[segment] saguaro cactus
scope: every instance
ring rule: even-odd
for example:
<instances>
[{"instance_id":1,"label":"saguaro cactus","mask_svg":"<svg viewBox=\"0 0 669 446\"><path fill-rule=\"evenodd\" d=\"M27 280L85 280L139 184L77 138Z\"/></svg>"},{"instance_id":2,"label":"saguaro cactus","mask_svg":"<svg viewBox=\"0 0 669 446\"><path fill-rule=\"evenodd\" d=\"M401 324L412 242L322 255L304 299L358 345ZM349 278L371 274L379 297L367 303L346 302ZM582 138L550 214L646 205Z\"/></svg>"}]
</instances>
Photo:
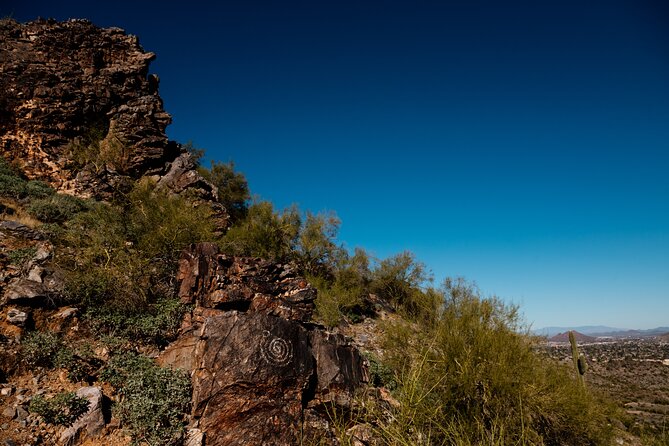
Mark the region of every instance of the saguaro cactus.
<instances>
[{"instance_id":1,"label":"saguaro cactus","mask_svg":"<svg viewBox=\"0 0 669 446\"><path fill-rule=\"evenodd\" d=\"M585 358L583 355L579 355L578 348L575 337L574 331L569 331L569 338L571 346L572 356L573 362L577 373L577 377L579 384L583 387L585 386L583 377L587 370L587 363Z\"/></svg>"}]
</instances>

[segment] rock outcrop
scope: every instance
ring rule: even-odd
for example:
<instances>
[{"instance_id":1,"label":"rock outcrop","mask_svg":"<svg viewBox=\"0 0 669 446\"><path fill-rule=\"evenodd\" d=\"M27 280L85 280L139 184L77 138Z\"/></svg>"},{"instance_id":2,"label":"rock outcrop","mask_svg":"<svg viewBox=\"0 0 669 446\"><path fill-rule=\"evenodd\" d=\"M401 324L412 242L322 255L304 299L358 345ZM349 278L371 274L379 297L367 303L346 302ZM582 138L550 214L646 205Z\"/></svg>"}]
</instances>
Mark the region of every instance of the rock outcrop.
<instances>
[{"instance_id":1,"label":"rock outcrop","mask_svg":"<svg viewBox=\"0 0 669 446\"><path fill-rule=\"evenodd\" d=\"M260 259L222 255L215 244L196 244L183 254L177 274L178 297L192 308L183 321L179 337L158 356L159 363L189 371L194 389L187 440L188 446L245 445L297 445L307 438L323 440L318 444L337 444L328 416L333 407L351 409L354 393L368 381L366 364L359 352L344 336L333 334L311 321L317 292L291 265L274 263ZM104 200L131 187L135 180L150 176L158 187L176 194L186 193L213 208L219 229L225 229L229 223L225 209L218 203L216 187L199 176L192 155L178 144L168 141L164 128L171 122L158 93L158 78L147 71L154 55L143 50L136 38L117 28L101 29L82 19L65 22L42 20L21 24L6 18L0 21L0 148L3 157L11 159L28 178L46 181L60 191ZM0 379L21 374L18 361L19 341L25 332L36 329L81 336L77 307L54 308L65 287L57 269L49 261L54 249L41 232L16 221L1 221L0 232ZM79 392L91 402L91 411L69 429L49 428L48 436L42 437L35 418L24 417L29 398L45 390L38 388L50 382L53 390L64 390L56 371L46 371L16 391L15 402L0 398L18 438L29 444L80 443L81 438L113 435L119 428L107 426L101 411L102 393L99 387L86 387ZM8 252L25 253L25 260L10 259ZM6 387L9 396L15 387Z\"/></svg>"},{"instance_id":2,"label":"rock outcrop","mask_svg":"<svg viewBox=\"0 0 669 446\"><path fill-rule=\"evenodd\" d=\"M163 110L163 102L158 93L159 77L149 73L149 64L156 56L141 47L137 38L118 28L100 29L84 19L64 22L42 20L21 24L9 19L2 19L0 25L0 151L5 157L14 161L29 178L45 180L58 190L101 199L107 198L115 191L130 187L132 180L144 176L155 176L162 186L177 193L187 188L196 189L202 199L215 202L217 198L216 188L197 174L190 155L177 143L168 140L165 130L172 118ZM220 218L226 214L219 206L215 210Z\"/></svg>"},{"instance_id":3,"label":"rock outcrop","mask_svg":"<svg viewBox=\"0 0 669 446\"><path fill-rule=\"evenodd\" d=\"M326 414L329 405L350 406L354 390L367 381L367 372L360 354L343 336L326 333L323 328L308 322L314 307L315 290L288 265L279 265L258 259L232 257L220 254L214 244L199 244L183 254L178 277L182 302L196 304L192 316L185 321L182 336L162 354L161 363L190 371L194 384L192 423L204 433L207 445L299 445L303 435L329 436Z\"/></svg>"}]
</instances>

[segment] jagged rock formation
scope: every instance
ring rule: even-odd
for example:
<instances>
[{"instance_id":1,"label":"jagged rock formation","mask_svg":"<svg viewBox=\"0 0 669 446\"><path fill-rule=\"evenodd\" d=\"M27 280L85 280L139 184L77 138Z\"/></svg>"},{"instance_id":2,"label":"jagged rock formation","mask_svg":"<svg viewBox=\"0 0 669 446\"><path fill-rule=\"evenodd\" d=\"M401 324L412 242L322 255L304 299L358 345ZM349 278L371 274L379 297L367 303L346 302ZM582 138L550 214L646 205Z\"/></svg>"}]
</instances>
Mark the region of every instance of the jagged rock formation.
<instances>
[{"instance_id":1,"label":"jagged rock formation","mask_svg":"<svg viewBox=\"0 0 669 446\"><path fill-rule=\"evenodd\" d=\"M216 189L198 175L192 160L179 144L167 140L165 130L172 118L163 110L163 102L158 93L158 77L149 73L149 65L156 55L143 50L137 38L118 28L100 29L84 19L61 22L42 20L21 24L5 18L0 23L0 149L6 158L14 160L29 178L45 180L61 191L106 198L115 190L122 189L141 176L155 176L163 186L178 193L186 188L196 188L204 200L216 201ZM224 216L225 211L217 207L218 216Z\"/></svg>"},{"instance_id":2,"label":"jagged rock formation","mask_svg":"<svg viewBox=\"0 0 669 446\"><path fill-rule=\"evenodd\" d=\"M187 445L296 445L306 438L323 440L320 444L337 444L327 414L332 407L351 408L354 392L368 381L365 361L344 336L330 333L311 321L317 291L289 265L257 259L225 256L214 244L199 244L183 253L177 277L179 299L193 308L183 321L180 336L159 355L159 363L189 371L194 389ZM143 177L152 177L158 186L177 194L187 191L214 209L219 228L228 226L227 214L218 202L216 188L197 173L194 159L176 143L169 142L164 131L170 121L157 91L159 79L147 72L154 55L143 50L136 39L117 28L101 29L82 19L59 23L48 19L23 24L0 19L0 149L5 158L13 160L28 178L46 181L60 191L106 199ZM63 284L57 267L48 263L54 249L39 230L14 221L1 221L0 232L0 378L21 373L17 360L20 336L35 328L63 334L79 332L78 308L56 307ZM18 437L30 442L49 441L76 442L80 435L103 435L102 442L119 430L107 427L98 410L99 400L83 422L66 431L52 428L42 440L37 430L26 432L37 415L26 415L30 396L38 394L41 378L27 384L4 387L0 400ZM31 254L21 267L12 264L6 253L22 249ZM100 396L93 386L80 391Z\"/></svg>"},{"instance_id":3,"label":"jagged rock formation","mask_svg":"<svg viewBox=\"0 0 669 446\"><path fill-rule=\"evenodd\" d=\"M303 435L316 435L325 439L330 435L324 415L326 404L350 406L354 390L367 381L366 369L360 353L341 336L327 333L320 327L309 323L316 294L314 289L289 266L273 264L259 259L229 257L220 253L214 244L199 244L183 255L178 276L182 302L196 304L191 317L185 322L182 336L162 354L160 362L191 371L194 389L192 418L194 426L204 433L207 445L290 445L299 444Z\"/></svg>"}]
</instances>

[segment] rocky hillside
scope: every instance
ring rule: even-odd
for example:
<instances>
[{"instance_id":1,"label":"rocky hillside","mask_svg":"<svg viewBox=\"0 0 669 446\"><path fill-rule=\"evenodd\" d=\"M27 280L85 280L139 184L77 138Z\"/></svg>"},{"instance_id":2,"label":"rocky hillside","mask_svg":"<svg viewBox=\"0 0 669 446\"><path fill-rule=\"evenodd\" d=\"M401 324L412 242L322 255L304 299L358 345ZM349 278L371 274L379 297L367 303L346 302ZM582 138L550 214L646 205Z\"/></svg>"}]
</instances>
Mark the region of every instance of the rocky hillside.
<instances>
[{"instance_id":1,"label":"rocky hillside","mask_svg":"<svg viewBox=\"0 0 669 446\"><path fill-rule=\"evenodd\" d=\"M59 191L105 199L109 198L117 191L127 191L133 181L144 176L153 176L160 179L162 185L178 193L188 188L196 189L203 199L216 202L216 190L195 172L193 161L178 143L169 141L164 131L172 118L163 110L163 102L158 93L159 78L149 73L149 66L155 55L142 49L137 38L117 28L101 29L85 20L74 20L62 23L44 20L23 24L3 19L0 23L0 98L0 146L3 156L14 161L23 174L29 178L43 180Z\"/></svg>"},{"instance_id":2,"label":"rocky hillside","mask_svg":"<svg viewBox=\"0 0 669 446\"><path fill-rule=\"evenodd\" d=\"M339 222L335 214L301 213L296 207L277 212L269 202L250 203L248 185L232 164L213 163L211 169L198 165L199 151L168 140L164 131L170 120L159 96L157 76L148 73L153 54L145 52L136 38L117 28L101 29L82 19L61 23L44 19L22 25L7 19L0 21L0 440L4 446L29 445L195 446L228 445L375 445L488 444L567 445L634 444L613 410L575 380L573 368L566 368L536 352L536 338L527 335L517 308L493 296L488 298L467 280L446 278L438 288L431 285L429 270L408 251L380 260L360 248L350 253L335 240Z\"/></svg>"},{"instance_id":3,"label":"rocky hillside","mask_svg":"<svg viewBox=\"0 0 669 446\"><path fill-rule=\"evenodd\" d=\"M158 93L158 76L148 74L153 54L144 51L136 38L117 28L101 29L82 19L61 23L45 19L25 24L3 19L0 25L0 138L2 152L0 246L0 382L0 436L6 444L129 444L132 440L151 444L226 445L302 445L307 437L323 444L337 443L328 413L335 408L351 410L355 392L368 382L367 366L358 350L344 336L332 334L311 320L317 291L291 265L221 254L214 243L198 243L185 250L175 268L170 267L173 249L133 264L145 249L143 240L160 235L160 222L172 223L205 206L212 211L217 232L228 227L227 212L218 200L217 189L197 172L194 158L178 144L167 140L164 129L171 122ZM98 266L78 275L77 268L87 267L80 256L91 246L84 228L88 217L109 213L111 208L98 200L118 201L118 196L137 194L138 184L147 184L149 196L136 200L143 208L135 216L145 218L147 201L156 200L157 221L143 221L143 238L137 238L137 227L127 232L127 214L121 215L119 248L110 248L112 233L106 232L99 241L108 259L100 263L95 253L88 262ZM107 301L90 302L90 290L78 283L115 268L121 273L94 284ZM148 314L145 319L108 301L124 296ZM76 223L66 223L71 215L59 214L64 204L75 204L72 215L88 215ZM171 336L165 334L163 317L177 317ZM141 335L133 343L131 319L138 316ZM90 227L93 232L112 224L108 217ZM171 230L179 233L200 222L196 221ZM180 309L162 312L164 304ZM130 265L135 265L140 272L134 277ZM50 211L36 212L37 203ZM135 388L131 384L136 377L142 384ZM120 208L126 213L132 201ZM166 206L176 217L164 213ZM111 309L100 316L101 307Z\"/></svg>"}]
</instances>

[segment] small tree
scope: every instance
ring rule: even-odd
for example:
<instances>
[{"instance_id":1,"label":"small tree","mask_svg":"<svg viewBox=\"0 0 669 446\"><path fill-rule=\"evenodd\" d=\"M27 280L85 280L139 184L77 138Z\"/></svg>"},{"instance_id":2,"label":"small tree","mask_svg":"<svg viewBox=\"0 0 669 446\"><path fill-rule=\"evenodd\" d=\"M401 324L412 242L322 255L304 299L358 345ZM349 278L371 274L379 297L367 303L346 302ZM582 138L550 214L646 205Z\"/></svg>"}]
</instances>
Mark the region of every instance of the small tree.
<instances>
[{"instance_id":1,"label":"small tree","mask_svg":"<svg viewBox=\"0 0 669 446\"><path fill-rule=\"evenodd\" d=\"M305 220L300 231L296 252L296 257L299 264L303 271L308 274L325 276L330 275L334 272L338 262L345 254L343 248L335 243L340 223L339 219L334 212L314 214L307 211Z\"/></svg>"},{"instance_id":2,"label":"small tree","mask_svg":"<svg viewBox=\"0 0 669 446\"><path fill-rule=\"evenodd\" d=\"M275 212L272 203L265 201L252 204L249 208L247 216L230 229L221 243L224 250L235 255L254 256L277 260L285 260L291 257L296 245L301 225L301 220L297 207L292 207L280 212Z\"/></svg>"},{"instance_id":3,"label":"small tree","mask_svg":"<svg viewBox=\"0 0 669 446\"><path fill-rule=\"evenodd\" d=\"M250 199L250 195L247 181L243 174L234 171L234 162L223 163L212 160L210 169L202 167L198 169L200 174L206 179L216 186L219 198L219 202L225 206L231 217L233 223L239 221L246 216L248 209L248 202Z\"/></svg>"},{"instance_id":4,"label":"small tree","mask_svg":"<svg viewBox=\"0 0 669 446\"><path fill-rule=\"evenodd\" d=\"M372 275L373 280L371 285L372 291L391 302L397 307L411 305L412 297L415 293L420 293L420 287L425 283L431 279L424 264L416 260L414 254L408 251L405 251L381 261L378 267L374 271Z\"/></svg>"}]
</instances>

